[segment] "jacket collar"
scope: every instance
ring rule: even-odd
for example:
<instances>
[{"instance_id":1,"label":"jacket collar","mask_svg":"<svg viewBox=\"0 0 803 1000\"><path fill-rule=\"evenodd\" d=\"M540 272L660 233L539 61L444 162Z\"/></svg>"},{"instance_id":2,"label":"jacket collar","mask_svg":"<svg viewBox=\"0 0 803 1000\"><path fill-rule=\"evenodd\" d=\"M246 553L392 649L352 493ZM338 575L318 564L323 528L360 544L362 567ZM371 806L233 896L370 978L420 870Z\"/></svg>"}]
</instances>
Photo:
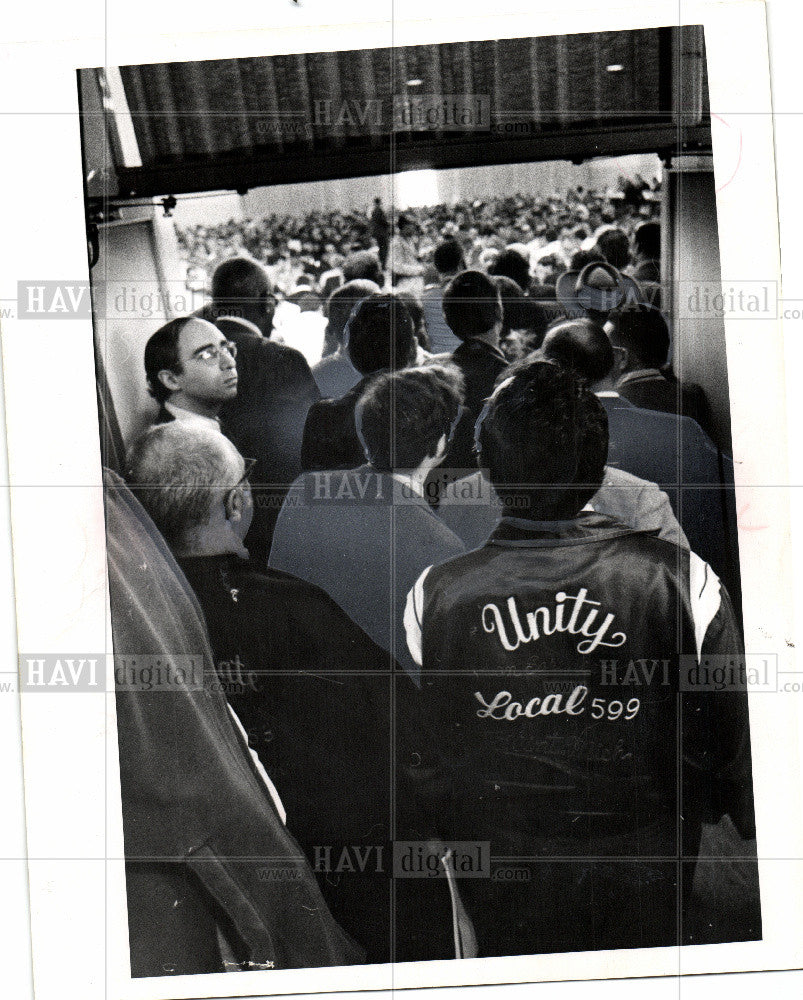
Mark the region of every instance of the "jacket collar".
<instances>
[{"instance_id":1,"label":"jacket collar","mask_svg":"<svg viewBox=\"0 0 803 1000\"><path fill-rule=\"evenodd\" d=\"M506 547L549 547L591 544L632 535L649 535L657 537L659 530L637 531L606 515L590 511L583 511L575 519L558 521L536 521L524 518L504 516L489 538L488 544Z\"/></svg>"}]
</instances>

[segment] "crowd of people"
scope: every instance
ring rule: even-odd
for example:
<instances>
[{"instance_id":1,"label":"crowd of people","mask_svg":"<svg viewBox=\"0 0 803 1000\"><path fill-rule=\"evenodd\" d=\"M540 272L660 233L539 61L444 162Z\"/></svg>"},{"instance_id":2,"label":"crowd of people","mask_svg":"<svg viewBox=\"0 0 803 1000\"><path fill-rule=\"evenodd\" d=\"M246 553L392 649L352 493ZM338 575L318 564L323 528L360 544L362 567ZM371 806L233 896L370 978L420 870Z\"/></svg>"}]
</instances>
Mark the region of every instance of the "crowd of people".
<instances>
[{"instance_id":1,"label":"crowd of people","mask_svg":"<svg viewBox=\"0 0 803 1000\"><path fill-rule=\"evenodd\" d=\"M205 690L118 699L133 974L351 964L709 943L712 921L693 891L702 827L728 814L744 839L753 837L749 733L744 692L694 689L692 667L742 656L731 458L712 440L709 408L699 387L676 380L670 362L671 327L660 307L660 227L632 205L608 219L606 203L579 190L545 214L543 202L518 196L386 221L379 201L363 230L343 215L310 216L300 228L275 219L249 229L214 270L209 304L154 331L145 350L143 375L158 406L152 426L130 446L122 476L108 477L111 592L115 650L204 660ZM264 263L288 250L295 240L329 272L282 296ZM729 930L727 941L761 936L756 914Z\"/></svg>"},{"instance_id":2,"label":"crowd of people","mask_svg":"<svg viewBox=\"0 0 803 1000\"><path fill-rule=\"evenodd\" d=\"M580 187L547 196L520 193L405 209L404 215L414 223L414 248L427 276L434 275L433 255L437 246L444 238L455 238L462 244L469 267L512 244L518 246L536 270L548 273L554 255L559 266L569 264L572 254L593 239L594 232L604 224L617 224L629 234L638 223L656 219L659 213L659 189L638 178L634 181L620 178L619 189L599 191ZM341 265L349 255L361 250L374 250L384 265L390 218L378 198L368 210L314 210L302 216L273 214L257 219L232 220L216 225L176 226L182 257L200 280L227 257L246 253L265 265L274 285L282 294L290 294L303 274L318 278Z\"/></svg>"}]
</instances>

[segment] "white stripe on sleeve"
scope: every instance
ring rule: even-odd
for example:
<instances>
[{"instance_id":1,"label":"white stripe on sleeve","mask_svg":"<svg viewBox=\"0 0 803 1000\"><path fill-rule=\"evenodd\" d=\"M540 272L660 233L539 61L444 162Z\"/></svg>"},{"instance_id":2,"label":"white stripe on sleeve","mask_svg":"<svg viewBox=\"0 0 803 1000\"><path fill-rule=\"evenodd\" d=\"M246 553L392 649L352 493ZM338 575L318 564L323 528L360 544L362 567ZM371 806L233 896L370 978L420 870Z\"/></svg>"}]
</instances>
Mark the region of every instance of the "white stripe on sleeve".
<instances>
[{"instance_id":1,"label":"white stripe on sleeve","mask_svg":"<svg viewBox=\"0 0 803 1000\"><path fill-rule=\"evenodd\" d=\"M709 627L721 607L721 582L709 565L693 552L690 552L690 570L689 579L692 613L694 622L696 647L698 658L702 656L702 647Z\"/></svg>"},{"instance_id":2,"label":"white stripe on sleeve","mask_svg":"<svg viewBox=\"0 0 803 1000\"><path fill-rule=\"evenodd\" d=\"M432 567L425 569L409 592L407 597L403 620L408 648L413 661L418 665L422 666L422 624L424 600L423 586L425 580Z\"/></svg>"}]
</instances>

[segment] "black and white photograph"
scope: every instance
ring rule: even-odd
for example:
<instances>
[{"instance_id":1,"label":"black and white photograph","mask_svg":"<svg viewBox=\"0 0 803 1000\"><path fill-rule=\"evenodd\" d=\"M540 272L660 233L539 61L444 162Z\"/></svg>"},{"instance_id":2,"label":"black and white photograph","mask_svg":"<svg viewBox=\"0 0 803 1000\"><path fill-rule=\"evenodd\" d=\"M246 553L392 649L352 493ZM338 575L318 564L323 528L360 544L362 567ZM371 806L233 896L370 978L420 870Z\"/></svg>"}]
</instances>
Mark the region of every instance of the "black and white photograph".
<instances>
[{"instance_id":1,"label":"black and white photograph","mask_svg":"<svg viewBox=\"0 0 803 1000\"><path fill-rule=\"evenodd\" d=\"M720 274L704 28L695 26L91 69L79 73L103 452L132 976L645 948L761 939L746 677L741 600L724 322L707 299Z\"/></svg>"},{"instance_id":2,"label":"black and white photograph","mask_svg":"<svg viewBox=\"0 0 803 1000\"><path fill-rule=\"evenodd\" d=\"M759 392L774 390L779 281L757 236L754 273L733 268L734 192L754 191L756 212L774 203L771 159L757 167L755 125L721 102L725 9L715 17L588 20L550 33L534 19L378 32L339 30L156 46L159 56L80 58L72 69L69 218L84 227L88 282L20 275L17 316L51 335L68 316L84 336L73 363L94 396L81 402L84 436L72 446L91 457L71 480L73 505L86 495L82 544L64 532L65 552L81 564L69 602L98 624L80 655L68 636L37 645L20 629L20 683L36 726L45 725L44 700L90 729L89 698L103 698L105 755L87 804L107 867L103 886L107 996L154 998L526 982L783 967L795 944L779 930L779 885L800 882L800 865L768 829L778 818L770 787L773 694L788 689L783 522L767 516L781 500L762 470ZM32 741L26 784L44 790L44 759ZM4 334L5 365L19 360L19 341ZM778 720L778 750L791 746L791 725ZM31 898L52 885L43 865ZM786 447L780 422L766 452ZM757 572L761 547L776 569Z\"/></svg>"}]
</instances>

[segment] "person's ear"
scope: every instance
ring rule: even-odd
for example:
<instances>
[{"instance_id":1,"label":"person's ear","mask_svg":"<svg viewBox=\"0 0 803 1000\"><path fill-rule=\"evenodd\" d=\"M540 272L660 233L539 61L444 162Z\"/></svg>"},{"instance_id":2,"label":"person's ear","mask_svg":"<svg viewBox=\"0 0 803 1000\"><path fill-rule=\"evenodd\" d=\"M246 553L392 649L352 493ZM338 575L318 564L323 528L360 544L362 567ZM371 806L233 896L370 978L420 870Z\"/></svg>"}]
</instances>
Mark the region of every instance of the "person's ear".
<instances>
[{"instance_id":1,"label":"person's ear","mask_svg":"<svg viewBox=\"0 0 803 1000\"><path fill-rule=\"evenodd\" d=\"M177 374L172 369L162 369L157 374L158 380L168 389L172 392L178 391L181 387Z\"/></svg>"},{"instance_id":2,"label":"person's ear","mask_svg":"<svg viewBox=\"0 0 803 1000\"><path fill-rule=\"evenodd\" d=\"M617 346L613 346L614 358L614 368L617 373L624 373L628 368L630 361L630 356L629 351L625 348Z\"/></svg>"},{"instance_id":3,"label":"person's ear","mask_svg":"<svg viewBox=\"0 0 803 1000\"><path fill-rule=\"evenodd\" d=\"M245 502L242 489L234 488L228 492L224 500L224 508L227 521L234 523L238 522L242 519L244 506Z\"/></svg>"}]
</instances>

